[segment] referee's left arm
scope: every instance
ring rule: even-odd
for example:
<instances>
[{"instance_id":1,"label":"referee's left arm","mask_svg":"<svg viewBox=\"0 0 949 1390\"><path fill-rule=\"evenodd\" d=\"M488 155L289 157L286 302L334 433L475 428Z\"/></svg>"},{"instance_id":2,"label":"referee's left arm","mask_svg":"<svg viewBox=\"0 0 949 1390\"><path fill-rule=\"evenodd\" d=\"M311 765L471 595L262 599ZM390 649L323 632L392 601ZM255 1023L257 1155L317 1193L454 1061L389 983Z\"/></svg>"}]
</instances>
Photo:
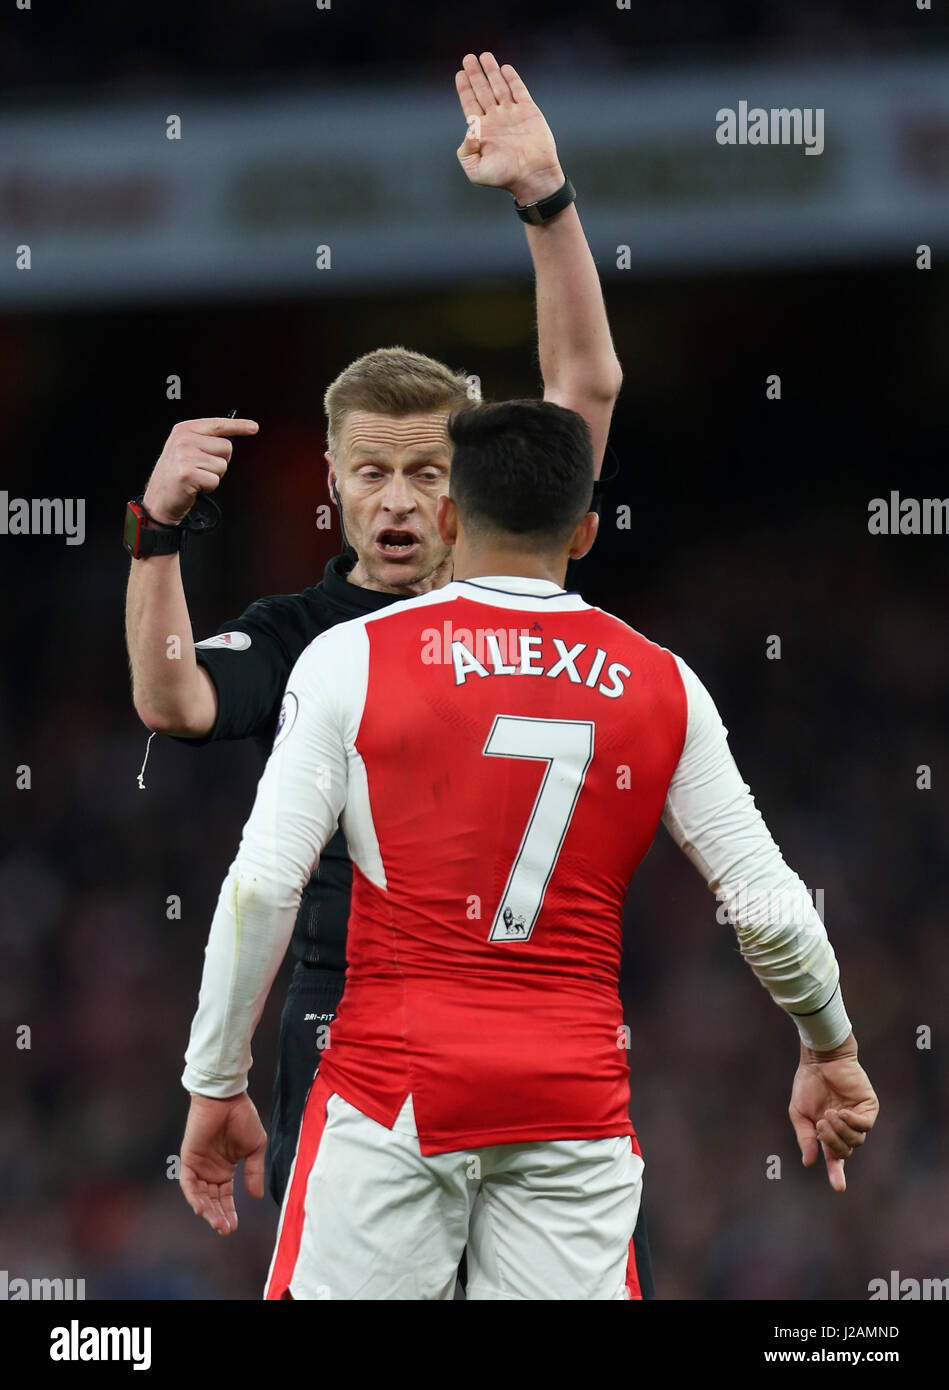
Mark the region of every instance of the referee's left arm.
<instances>
[{"instance_id":1,"label":"referee's left arm","mask_svg":"<svg viewBox=\"0 0 949 1390\"><path fill-rule=\"evenodd\" d=\"M576 411L587 421L593 443L595 478L600 476L614 406L622 384L622 370L613 345L598 272L574 202L539 223L524 223L535 272L539 359L544 388L544 399ZM519 74L510 64L499 65L492 53L466 54L456 77L456 90L470 129L457 153L466 176L474 184L504 188L523 209L556 195L565 185L565 175L558 158L554 135Z\"/></svg>"}]
</instances>

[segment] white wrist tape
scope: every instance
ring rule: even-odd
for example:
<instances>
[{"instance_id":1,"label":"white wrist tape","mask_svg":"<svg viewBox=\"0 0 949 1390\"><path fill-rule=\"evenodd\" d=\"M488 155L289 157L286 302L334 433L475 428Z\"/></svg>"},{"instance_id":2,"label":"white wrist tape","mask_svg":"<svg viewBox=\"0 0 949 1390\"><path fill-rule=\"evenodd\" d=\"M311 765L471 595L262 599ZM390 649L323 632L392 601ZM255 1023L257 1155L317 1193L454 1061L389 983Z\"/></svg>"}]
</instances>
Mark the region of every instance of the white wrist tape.
<instances>
[{"instance_id":1,"label":"white wrist tape","mask_svg":"<svg viewBox=\"0 0 949 1390\"><path fill-rule=\"evenodd\" d=\"M842 1044L853 1030L847 1015L838 981L833 994L824 1006L806 1015L791 1014L804 1045L816 1051L828 1051Z\"/></svg>"}]
</instances>

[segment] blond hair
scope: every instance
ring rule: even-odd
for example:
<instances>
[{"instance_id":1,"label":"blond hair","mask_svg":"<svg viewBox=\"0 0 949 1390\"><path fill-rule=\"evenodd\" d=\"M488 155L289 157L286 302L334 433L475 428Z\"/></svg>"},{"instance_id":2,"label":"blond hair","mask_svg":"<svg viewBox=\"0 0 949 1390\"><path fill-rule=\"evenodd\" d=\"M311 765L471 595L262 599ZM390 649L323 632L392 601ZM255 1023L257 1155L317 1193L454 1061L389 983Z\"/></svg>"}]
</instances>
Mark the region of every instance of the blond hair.
<instances>
[{"instance_id":1,"label":"blond hair","mask_svg":"<svg viewBox=\"0 0 949 1390\"><path fill-rule=\"evenodd\" d=\"M462 372L455 372L432 358L400 346L374 350L355 360L329 385L324 397L329 451L336 454L345 417L348 412L356 410L399 416L445 409L450 411L480 398L475 379L470 379Z\"/></svg>"}]
</instances>

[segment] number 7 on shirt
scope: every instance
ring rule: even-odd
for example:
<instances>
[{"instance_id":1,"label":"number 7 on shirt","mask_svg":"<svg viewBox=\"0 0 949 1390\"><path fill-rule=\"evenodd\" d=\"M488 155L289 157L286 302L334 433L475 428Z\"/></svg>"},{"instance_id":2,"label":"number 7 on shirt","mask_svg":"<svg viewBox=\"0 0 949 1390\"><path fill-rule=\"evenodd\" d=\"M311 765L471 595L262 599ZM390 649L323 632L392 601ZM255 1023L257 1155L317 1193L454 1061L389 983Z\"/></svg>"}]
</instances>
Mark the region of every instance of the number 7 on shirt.
<instances>
[{"instance_id":1,"label":"number 7 on shirt","mask_svg":"<svg viewBox=\"0 0 949 1390\"><path fill-rule=\"evenodd\" d=\"M522 941L530 939L592 758L594 746L594 722L497 715L483 750L485 756L545 761L547 766L489 933L488 941Z\"/></svg>"}]
</instances>

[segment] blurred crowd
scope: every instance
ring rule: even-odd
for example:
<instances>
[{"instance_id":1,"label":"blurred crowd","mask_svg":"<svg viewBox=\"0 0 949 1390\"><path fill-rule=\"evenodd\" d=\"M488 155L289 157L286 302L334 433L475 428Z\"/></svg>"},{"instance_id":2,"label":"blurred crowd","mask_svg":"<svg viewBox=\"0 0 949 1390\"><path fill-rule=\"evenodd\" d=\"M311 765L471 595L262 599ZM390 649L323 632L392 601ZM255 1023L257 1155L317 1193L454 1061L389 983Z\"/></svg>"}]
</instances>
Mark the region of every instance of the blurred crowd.
<instances>
[{"instance_id":1,"label":"blurred crowd","mask_svg":"<svg viewBox=\"0 0 949 1390\"><path fill-rule=\"evenodd\" d=\"M646 1207L660 1298L865 1298L871 1278L947 1276L949 1076L945 1048L948 985L949 671L944 537L869 537L866 499L892 486L929 496L937 460L939 372L931 293L910 302L896 276L834 277L614 288L608 296L628 383L612 438L620 473L609 486L601 536L580 577L584 594L686 659L709 686L730 731L732 749L786 858L821 900L865 1064L883 1106L876 1131L850 1165L847 1196L833 1194L822 1171L803 1171L786 1111L797 1057L796 1031L750 974L701 879L661 831L629 893L621 990L630 1031L632 1114L646 1160ZM340 312L335 303L151 317L146 335L133 315L2 323L4 483L13 493L87 495L87 544L70 550L54 537L7 539L2 551L4 677L0 693L0 1037L0 1267L14 1277L84 1277L88 1298L258 1298L275 1238L276 1208L238 1194L241 1228L225 1247L187 1208L174 1179L187 1102L179 1081L211 915L261 768L249 745L190 749L157 736L138 784L148 739L131 706L121 624L127 560L118 542L124 502L138 491L172 421L235 402L266 423L226 479L225 525L185 557L196 635L205 636L260 594L313 583L335 543L311 524L323 490L318 390L355 353L396 338L379 323L402 323L401 338L459 367L472 361L440 339L438 299L419 295ZM489 395L531 393L529 290L508 290L523 310L524 342L479 355ZM266 1120L286 966L257 1035L250 1091ZM797 385L780 407L763 404L765 322L781 323L781 352ZM169 361L204 392L172 405L159 390ZM892 356L874 337L899 304L906 350ZM616 506L632 507L631 529L616 526ZM768 659L770 637L781 637L781 659Z\"/></svg>"},{"instance_id":2,"label":"blurred crowd","mask_svg":"<svg viewBox=\"0 0 949 1390\"><path fill-rule=\"evenodd\" d=\"M912 3L894 7L888 0L668 0L660 5L644 0L588 7L571 0L522 0L516 7L499 0L482 0L474 9L449 17L437 4L393 5L367 0L235 0L224 9L208 0L184 0L129 12L117 6L33 7L10 16L0 51L0 100L18 106L24 99L165 93L188 85L248 92L272 82L374 80L445 80L465 52L489 49L528 72L592 63L601 69L658 63L750 58L824 58L908 49L927 51L949 39L949 26L937 7L923 13Z\"/></svg>"}]
</instances>

